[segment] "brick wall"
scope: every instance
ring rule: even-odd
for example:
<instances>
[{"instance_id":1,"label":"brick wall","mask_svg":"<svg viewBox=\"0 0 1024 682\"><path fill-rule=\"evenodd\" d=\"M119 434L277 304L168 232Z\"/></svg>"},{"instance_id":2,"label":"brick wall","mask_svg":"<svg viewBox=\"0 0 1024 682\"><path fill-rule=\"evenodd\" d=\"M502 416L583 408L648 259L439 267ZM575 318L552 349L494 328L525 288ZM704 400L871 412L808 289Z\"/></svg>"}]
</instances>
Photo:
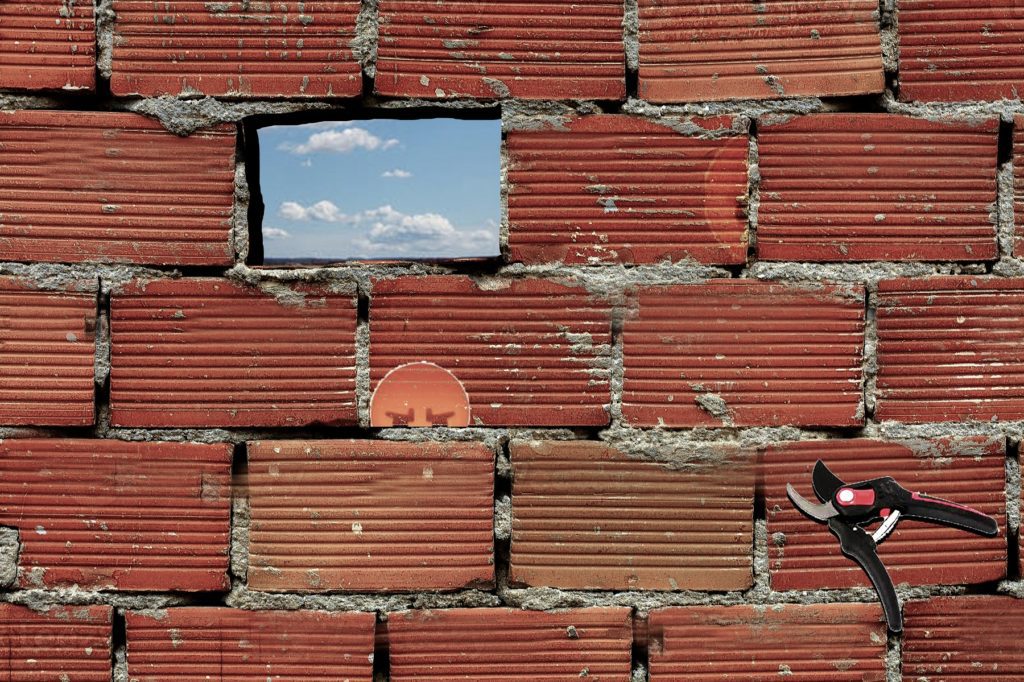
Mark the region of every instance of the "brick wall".
<instances>
[{"instance_id":1,"label":"brick wall","mask_svg":"<svg viewBox=\"0 0 1024 682\"><path fill-rule=\"evenodd\" d=\"M24 0L0 6L0 542L0 652L11 680L323 679L628 680L1014 680L1024 672L1024 653L1009 634L1024 626L1018 450L1024 433L1024 230L1014 218L1024 204L1024 52L1018 9L1012 1L854 0L690 3L679 0L383 0L271 3ZM353 262L332 267L273 269L259 266L261 201L253 135L263 125L395 115L502 119L501 258L430 264ZM787 481L808 493L810 467L820 457L850 480L884 475L982 509L1000 522L993 540L908 522L881 548L905 606L906 634L887 638L874 593L825 529L797 515L784 496ZM468 427L371 427L370 398L400 364L441 364L469 405Z\"/></svg>"}]
</instances>

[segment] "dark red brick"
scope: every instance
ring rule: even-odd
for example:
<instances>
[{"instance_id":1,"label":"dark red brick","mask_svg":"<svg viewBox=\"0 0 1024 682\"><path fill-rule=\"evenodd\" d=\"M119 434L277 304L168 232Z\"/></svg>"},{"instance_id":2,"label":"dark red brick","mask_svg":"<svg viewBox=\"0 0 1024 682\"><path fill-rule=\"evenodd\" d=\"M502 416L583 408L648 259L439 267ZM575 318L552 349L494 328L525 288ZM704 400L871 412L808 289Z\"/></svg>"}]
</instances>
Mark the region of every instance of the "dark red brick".
<instances>
[{"instance_id":1,"label":"dark red brick","mask_svg":"<svg viewBox=\"0 0 1024 682\"><path fill-rule=\"evenodd\" d=\"M380 0L380 40L374 87L379 94L428 98L450 98L615 99L625 99L625 59L622 24L625 8L620 0L589 0L585 4L562 0L462 0L439 3L432 0Z\"/></svg>"},{"instance_id":2,"label":"dark red brick","mask_svg":"<svg viewBox=\"0 0 1024 682\"><path fill-rule=\"evenodd\" d=\"M700 284L641 288L623 327L623 415L632 425L678 427L735 425L740 426L774 425L841 426L861 424L861 356L864 339L864 293L859 287L784 284L747 280L713 280Z\"/></svg>"},{"instance_id":3,"label":"dark red brick","mask_svg":"<svg viewBox=\"0 0 1024 682\"><path fill-rule=\"evenodd\" d=\"M27 90L91 90L95 88L95 50L96 46L94 8L92 2L69 2L65 0L17 0L0 4L0 43L3 53L0 57L0 88Z\"/></svg>"},{"instance_id":4,"label":"dark red brick","mask_svg":"<svg viewBox=\"0 0 1024 682\"><path fill-rule=\"evenodd\" d=\"M111 651L112 625L112 609L108 606L52 606L34 609L14 604L0 603L0 660L4 661L4 680L11 682L32 682L44 680L83 682L109 682L112 676Z\"/></svg>"},{"instance_id":5,"label":"dark red brick","mask_svg":"<svg viewBox=\"0 0 1024 682\"><path fill-rule=\"evenodd\" d=\"M993 119L980 123L936 122L887 114L825 114L797 118L785 124L759 126L758 141L761 178L757 239L759 257L769 260L854 261L887 260L977 261L997 258L996 228L989 214L996 199L996 177L998 121Z\"/></svg>"},{"instance_id":6,"label":"dark red brick","mask_svg":"<svg viewBox=\"0 0 1024 682\"><path fill-rule=\"evenodd\" d=\"M270 285L266 291L217 279L169 279L135 283L114 294L111 303L111 422L118 426L171 427L261 426L295 426L314 423L355 424L355 346L356 306L354 294L334 293L325 287L302 284Z\"/></svg>"}]
</instances>

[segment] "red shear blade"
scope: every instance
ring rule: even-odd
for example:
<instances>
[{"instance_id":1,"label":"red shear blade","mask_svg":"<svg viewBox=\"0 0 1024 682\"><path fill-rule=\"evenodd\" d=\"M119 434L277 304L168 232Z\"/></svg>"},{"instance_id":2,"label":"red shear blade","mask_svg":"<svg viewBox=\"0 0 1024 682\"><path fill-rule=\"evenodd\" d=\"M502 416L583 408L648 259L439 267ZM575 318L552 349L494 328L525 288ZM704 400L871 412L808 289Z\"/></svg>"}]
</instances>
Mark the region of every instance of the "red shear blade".
<instances>
[{"instance_id":1,"label":"red shear blade","mask_svg":"<svg viewBox=\"0 0 1024 682\"><path fill-rule=\"evenodd\" d=\"M796 507L805 514L820 521L826 521L830 518L837 516L839 513L830 502L822 504L811 503L803 497L794 489L792 485L787 483L787 495Z\"/></svg>"}]
</instances>

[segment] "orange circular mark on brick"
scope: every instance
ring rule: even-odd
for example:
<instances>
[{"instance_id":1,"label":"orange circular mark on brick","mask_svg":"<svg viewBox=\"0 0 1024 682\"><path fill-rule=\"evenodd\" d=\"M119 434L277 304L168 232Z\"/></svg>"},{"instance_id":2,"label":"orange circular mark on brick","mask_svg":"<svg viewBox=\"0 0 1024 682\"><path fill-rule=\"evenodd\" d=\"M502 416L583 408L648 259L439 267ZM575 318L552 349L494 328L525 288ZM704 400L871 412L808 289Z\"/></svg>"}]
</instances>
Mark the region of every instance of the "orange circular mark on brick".
<instances>
[{"instance_id":1,"label":"orange circular mark on brick","mask_svg":"<svg viewBox=\"0 0 1024 682\"><path fill-rule=\"evenodd\" d=\"M470 407L469 398L462 384L450 371L430 362L414 362L394 368L379 383L372 396L370 407L370 422L373 427L408 426L468 426L470 422Z\"/></svg>"}]
</instances>

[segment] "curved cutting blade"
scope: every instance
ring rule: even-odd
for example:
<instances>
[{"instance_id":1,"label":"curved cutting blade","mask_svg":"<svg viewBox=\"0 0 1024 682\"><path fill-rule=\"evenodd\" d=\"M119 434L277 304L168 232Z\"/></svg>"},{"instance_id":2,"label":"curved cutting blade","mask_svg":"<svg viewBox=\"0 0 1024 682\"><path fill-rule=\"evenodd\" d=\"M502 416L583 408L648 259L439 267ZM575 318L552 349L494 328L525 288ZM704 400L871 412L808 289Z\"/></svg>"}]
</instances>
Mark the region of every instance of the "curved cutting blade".
<instances>
[{"instance_id":1,"label":"curved cutting blade","mask_svg":"<svg viewBox=\"0 0 1024 682\"><path fill-rule=\"evenodd\" d=\"M838 515L838 512L830 502L823 504L818 504L812 503L805 499L794 489L792 485L787 483L787 494L794 505L804 514L819 521L823 522Z\"/></svg>"},{"instance_id":2,"label":"curved cutting blade","mask_svg":"<svg viewBox=\"0 0 1024 682\"><path fill-rule=\"evenodd\" d=\"M824 502L831 501L838 490L847 484L840 479L819 459L814 466L812 474L812 487L818 498Z\"/></svg>"}]
</instances>

